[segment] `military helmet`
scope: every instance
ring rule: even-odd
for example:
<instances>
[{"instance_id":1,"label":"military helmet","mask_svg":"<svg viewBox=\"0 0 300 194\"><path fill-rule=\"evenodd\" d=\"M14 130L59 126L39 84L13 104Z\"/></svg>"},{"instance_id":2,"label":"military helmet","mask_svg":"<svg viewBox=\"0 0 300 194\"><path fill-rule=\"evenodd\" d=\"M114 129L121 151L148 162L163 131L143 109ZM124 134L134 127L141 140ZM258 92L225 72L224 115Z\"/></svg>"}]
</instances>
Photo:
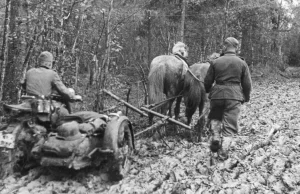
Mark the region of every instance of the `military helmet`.
<instances>
[{"instance_id":1,"label":"military helmet","mask_svg":"<svg viewBox=\"0 0 300 194\"><path fill-rule=\"evenodd\" d=\"M41 53L38 58L38 62L39 66L41 66L46 67L51 69L52 68L53 56L50 52L46 51L45 51Z\"/></svg>"},{"instance_id":2,"label":"military helmet","mask_svg":"<svg viewBox=\"0 0 300 194\"><path fill-rule=\"evenodd\" d=\"M61 139L63 139L69 141L76 140L82 138L82 136L79 130L79 123L75 121L70 121L72 122L67 122L57 127L57 134L56 138Z\"/></svg>"},{"instance_id":3,"label":"military helmet","mask_svg":"<svg viewBox=\"0 0 300 194\"><path fill-rule=\"evenodd\" d=\"M238 48L239 44L239 41L233 37L229 37L227 38L226 38L224 42L231 45L236 48Z\"/></svg>"}]
</instances>

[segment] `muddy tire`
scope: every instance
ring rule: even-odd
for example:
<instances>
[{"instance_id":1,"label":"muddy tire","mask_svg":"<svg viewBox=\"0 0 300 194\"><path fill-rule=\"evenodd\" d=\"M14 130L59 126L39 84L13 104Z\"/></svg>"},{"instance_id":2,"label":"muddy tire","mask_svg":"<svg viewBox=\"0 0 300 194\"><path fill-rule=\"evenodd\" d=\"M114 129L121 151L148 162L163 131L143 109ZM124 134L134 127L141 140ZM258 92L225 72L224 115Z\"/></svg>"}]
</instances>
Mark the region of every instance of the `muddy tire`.
<instances>
[{"instance_id":1,"label":"muddy tire","mask_svg":"<svg viewBox=\"0 0 300 194\"><path fill-rule=\"evenodd\" d=\"M130 157L132 156L134 149L132 137L129 124L128 121L123 121L119 129L119 137L118 135L119 141L119 152L120 156L119 159L121 162L120 174L125 175L129 172L131 163L130 162Z\"/></svg>"},{"instance_id":2,"label":"muddy tire","mask_svg":"<svg viewBox=\"0 0 300 194\"><path fill-rule=\"evenodd\" d=\"M129 121L127 120L123 120L119 126L118 128L117 139L117 150L116 150L113 158L111 162L110 160L109 163L111 163L109 171L111 181L112 180L120 180L127 175L130 169L131 163L131 159L130 159L132 155L134 150L134 146L133 142L134 142L132 133L131 129L131 125Z\"/></svg>"}]
</instances>

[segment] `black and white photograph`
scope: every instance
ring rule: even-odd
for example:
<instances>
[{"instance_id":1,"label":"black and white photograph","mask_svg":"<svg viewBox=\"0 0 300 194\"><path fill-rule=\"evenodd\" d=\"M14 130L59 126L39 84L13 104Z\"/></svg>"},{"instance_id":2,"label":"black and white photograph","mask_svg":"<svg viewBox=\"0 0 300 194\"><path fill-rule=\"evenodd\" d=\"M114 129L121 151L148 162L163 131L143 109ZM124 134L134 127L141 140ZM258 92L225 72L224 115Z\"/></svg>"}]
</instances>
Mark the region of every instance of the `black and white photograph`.
<instances>
[{"instance_id":1,"label":"black and white photograph","mask_svg":"<svg viewBox=\"0 0 300 194\"><path fill-rule=\"evenodd\" d=\"M300 0L0 0L0 194L300 194Z\"/></svg>"}]
</instances>

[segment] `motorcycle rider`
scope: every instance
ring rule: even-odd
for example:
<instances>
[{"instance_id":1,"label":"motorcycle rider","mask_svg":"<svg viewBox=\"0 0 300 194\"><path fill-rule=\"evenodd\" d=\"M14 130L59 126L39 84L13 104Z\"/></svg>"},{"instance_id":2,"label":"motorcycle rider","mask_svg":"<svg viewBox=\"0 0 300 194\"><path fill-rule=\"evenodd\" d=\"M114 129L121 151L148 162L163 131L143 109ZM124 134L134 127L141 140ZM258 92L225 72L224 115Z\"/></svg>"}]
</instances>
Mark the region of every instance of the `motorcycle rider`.
<instances>
[{"instance_id":1,"label":"motorcycle rider","mask_svg":"<svg viewBox=\"0 0 300 194\"><path fill-rule=\"evenodd\" d=\"M62 103L66 104L66 108L61 106L60 108L68 110L67 112L62 110L65 114L70 113L70 107L68 107L68 102L72 100L82 100L82 97L79 95L75 95L74 90L73 91L66 87L61 80L56 72L52 68L53 60L53 56L49 51L44 51L39 55L38 60L38 66L27 71L26 74L25 79L21 82L22 86L26 91L26 95L34 96L38 98L47 99L53 94L58 94L62 97L63 101Z\"/></svg>"},{"instance_id":2,"label":"motorcycle rider","mask_svg":"<svg viewBox=\"0 0 300 194\"><path fill-rule=\"evenodd\" d=\"M204 81L206 92L210 92L209 97L211 99L210 108L210 112L208 117L210 120L210 128L213 135L210 147L212 152L218 152L220 158L225 160L228 156L228 152L232 140L231 136L232 136L238 133L238 120L241 104L250 100L250 96L252 84L249 68L244 60L236 55L239 44L238 40L232 37L227 37L224 42L224 55L212 61ZM213 86L214 81L215 85Z\"/></svg>"}]
</instances>

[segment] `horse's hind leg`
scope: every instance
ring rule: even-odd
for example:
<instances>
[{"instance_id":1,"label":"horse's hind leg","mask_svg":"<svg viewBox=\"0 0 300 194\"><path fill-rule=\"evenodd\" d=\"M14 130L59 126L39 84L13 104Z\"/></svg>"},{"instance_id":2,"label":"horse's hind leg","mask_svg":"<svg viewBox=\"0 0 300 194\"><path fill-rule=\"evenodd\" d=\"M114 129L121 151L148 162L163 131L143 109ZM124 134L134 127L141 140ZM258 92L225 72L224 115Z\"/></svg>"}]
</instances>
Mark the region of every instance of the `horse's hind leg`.
<instances>
[{"instance_id":1,"label":"horse's hind leg","mask_svg":"<svg viewBox=\"0 0 300 194\"><path fill-rule=\"evenodd\" d=\"M187 119L187 124L189 125L191 123L192 117L195 112L197 108L198 107L186 107L185 115Z\"/></svg>"},{"instance_id":2,"label":"horse's hind leg","mask_svg":"<svg viewBox=\"0 0 300 194\"><path fill-rule=\"evenodd\" d=\"M149 121L149 125L152 125L153 123L153 116L154 118L153 114L149 113L148 115Z\"/></svg>"},{"instance_id":3,"label":"horse's hind leg","mask_svg":"<svg viewBox=\"0 0 300 194\"><path fill-rule=\"evenodd\" d=\"M198 130L197 128L198 135L199 142L201 139L201 133L204 128L205 124L205 115L201 115L204 114L203 111L205 104L206 101L205 96L206 98L205 94L205 92L203 96L202 94L201 100L199 104L199 118L200 116L198 123Z\"/></svg>"},{"instance_id":4,"label":"horse's hind leg","mask_svg":"<svg viewBox=\"0 0 300 194\"><path fill-rule=\"evenodd\" d=\"M171 99L173 100L169 100L168 105L168 115L171 119L172 117L172 106L175 99ZM168 98L169 98L169 97L168 96Z\"/></svg>"},{"instance_id":5,"label":"horse's hind leg","mask_svg":"<svg viewBox=\"0 0 300 194\"><path fill-rule=\"evenodd\" d=\"M176 120L178 120L180 112L180 105L182 97L178 97L176 100L176 104L174 109L175 119Z\"/></svg>"}]
</instances>

